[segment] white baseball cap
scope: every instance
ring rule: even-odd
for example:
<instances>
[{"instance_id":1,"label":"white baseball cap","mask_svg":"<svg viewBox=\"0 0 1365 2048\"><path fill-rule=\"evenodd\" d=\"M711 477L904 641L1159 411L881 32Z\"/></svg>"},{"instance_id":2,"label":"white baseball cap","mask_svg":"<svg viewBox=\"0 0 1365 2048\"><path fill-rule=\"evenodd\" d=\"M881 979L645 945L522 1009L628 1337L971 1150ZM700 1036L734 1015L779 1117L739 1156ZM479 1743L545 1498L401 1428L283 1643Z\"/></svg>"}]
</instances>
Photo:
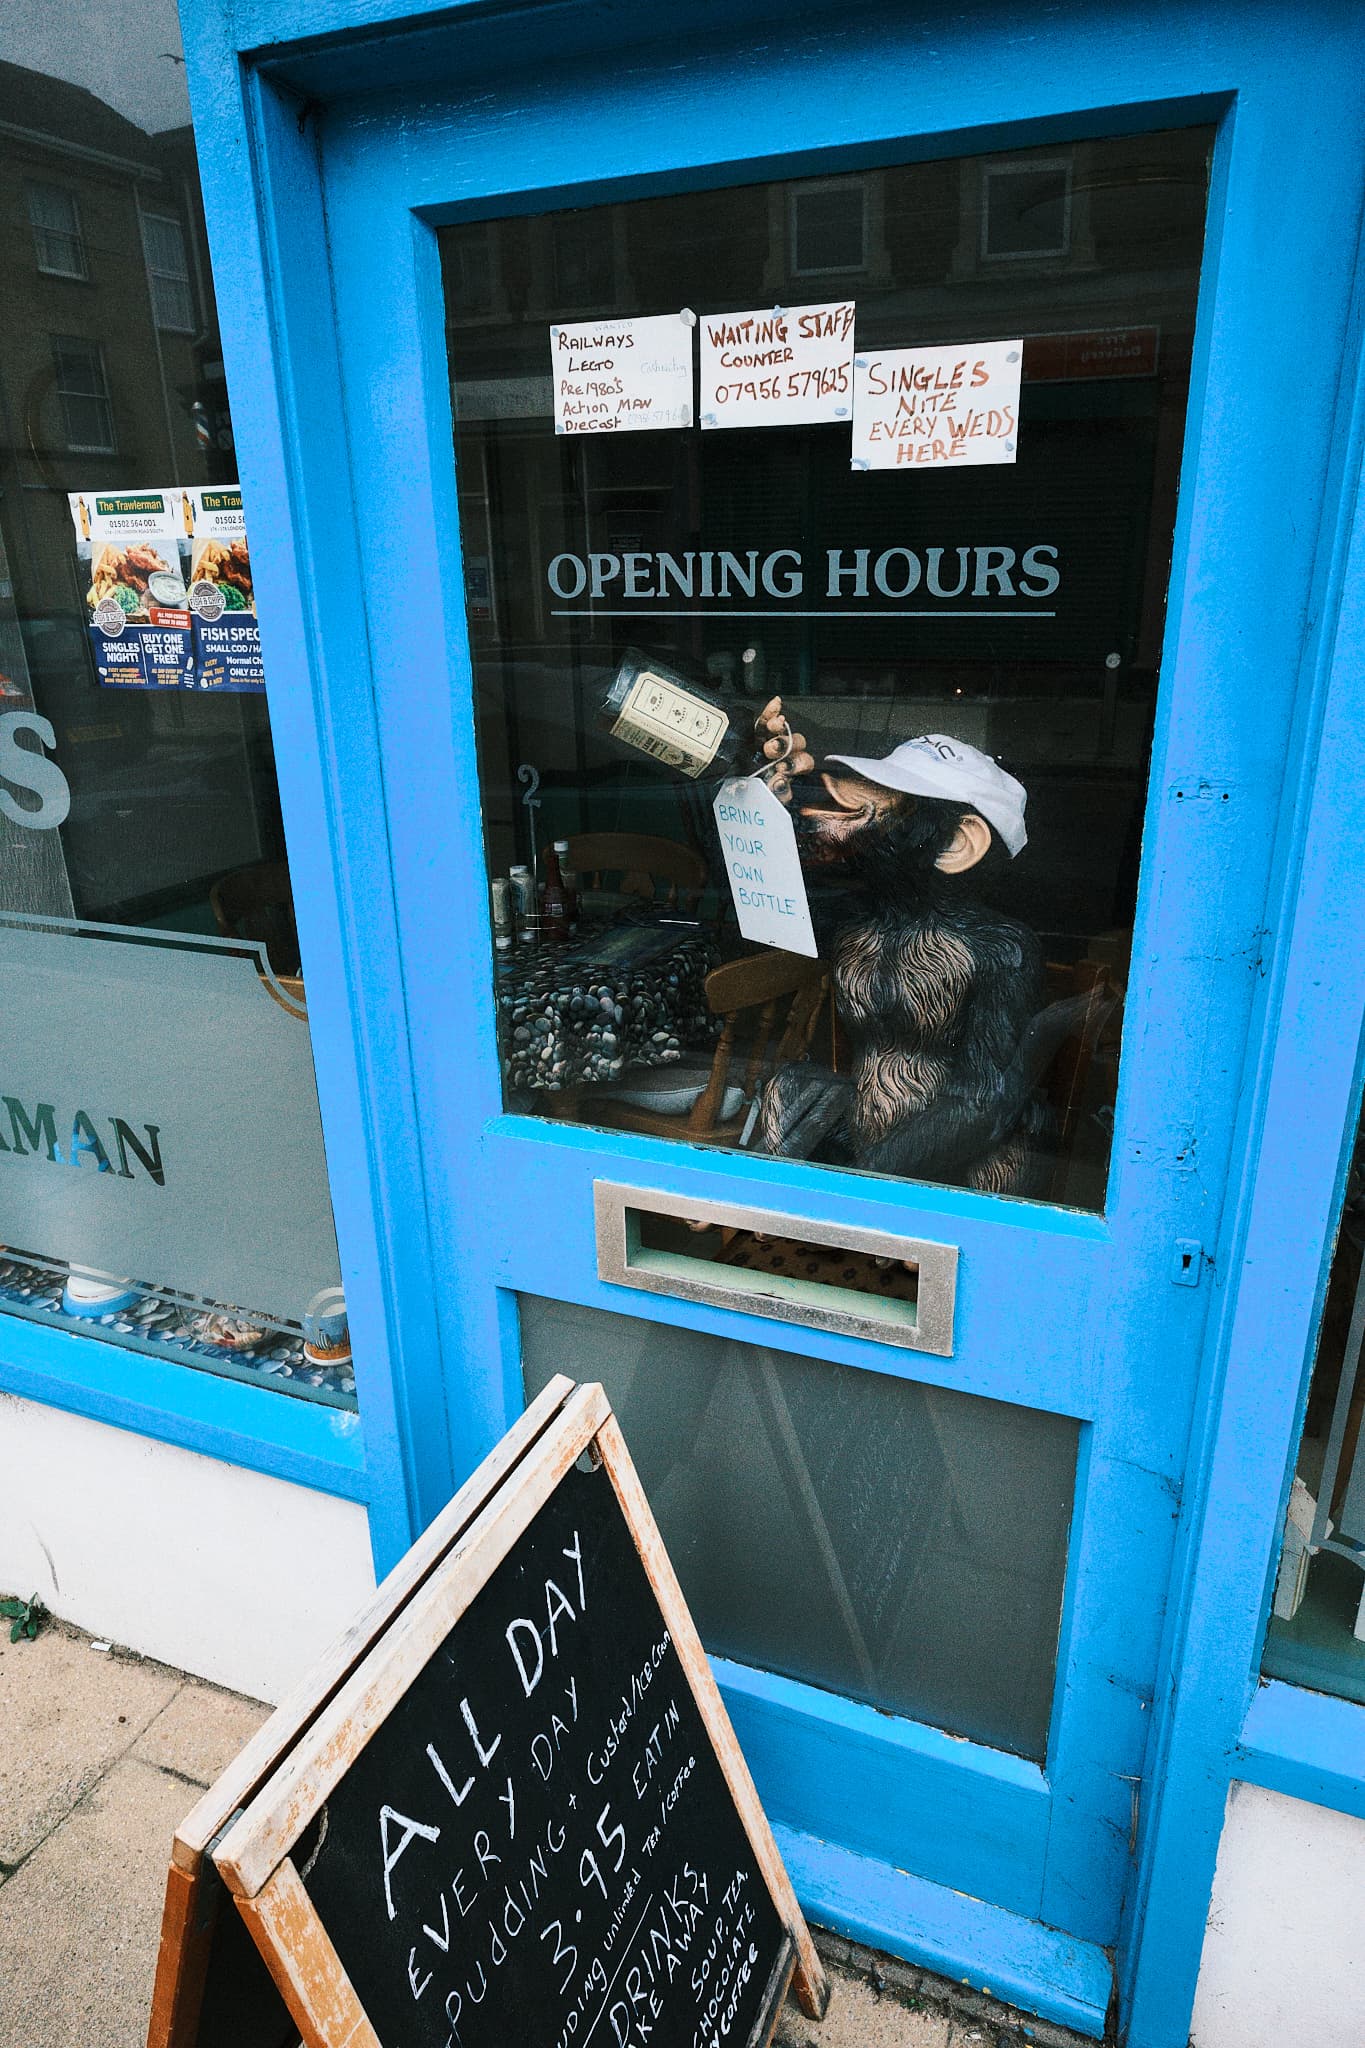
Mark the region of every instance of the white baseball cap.
<instances>
[{"instance_id":1,"label":"white baseball cap","mask_svg":"<svg viewBox=\"0 0 1365 2048\"><path fill-rule=\"evenodd\" d=\"M980 749L942 734L929 734L910 739L881 760L830 754L827 760L845 765L872 783L902 792L959 801L979 812L994 828L1013 859L1028 842L1024 821L1027 794L1022 784Z\"/></svg>"}]
</instances>

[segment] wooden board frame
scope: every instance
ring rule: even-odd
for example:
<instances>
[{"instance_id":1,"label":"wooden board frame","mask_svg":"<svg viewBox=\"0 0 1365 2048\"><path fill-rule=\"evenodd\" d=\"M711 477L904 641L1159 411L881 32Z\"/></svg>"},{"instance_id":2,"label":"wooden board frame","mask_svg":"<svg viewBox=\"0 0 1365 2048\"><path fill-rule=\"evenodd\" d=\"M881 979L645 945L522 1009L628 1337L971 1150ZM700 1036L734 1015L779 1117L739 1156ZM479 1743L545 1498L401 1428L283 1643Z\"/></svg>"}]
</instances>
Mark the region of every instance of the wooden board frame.
<instances>
[{"instance_id":1,"label":"wooden board frame","mask_svg":"<svg viewBox=\"0 0 1365 2048\"><path fill-rule=\"evenodd\" d=\"M378 1638L299 1730L294 1744L212 1846L212 1861L235 1897L308 2048L378 2048L377 2037L294 1865L291 1853L338 1783L572 1468L586 1453L605 1470L667 1627L763 1880L793 1947L793 1983L804 2012L821 2018L829 2001L827 1980L618 1424L602 1386L590 1383L559 1399L552 1417L503 1468L502 1478L391 1618L400 1625Z\"/></svg>"},{"instance_id":2,"label":"wooden board frame","mask_svg":"<svg viewBox=\"0 0 1365 2048\"><path fill-rule=\"evenodd\" d=\"M352 1986L291 1858L286 1857L254 1898L237 1902L299 2029L305 2048L383 2048Z\"/></svg>"},{"instance_id":3,"label":"wooden board frame","mask_svg":"<svg viewBox=\"0 0 1365 2048\"><path fill-rule=\"evenodd\" d=\"M575 1389L573 1380L559 1374L551 1380L379 1585L372 1599L327 1648L180 1824L172 1843L146 2048L195 2048L216 1921L225 1889L208 1853L211 1845L246 1807L523 1458L554 1421Z\"/></svg>"}]
</instances>

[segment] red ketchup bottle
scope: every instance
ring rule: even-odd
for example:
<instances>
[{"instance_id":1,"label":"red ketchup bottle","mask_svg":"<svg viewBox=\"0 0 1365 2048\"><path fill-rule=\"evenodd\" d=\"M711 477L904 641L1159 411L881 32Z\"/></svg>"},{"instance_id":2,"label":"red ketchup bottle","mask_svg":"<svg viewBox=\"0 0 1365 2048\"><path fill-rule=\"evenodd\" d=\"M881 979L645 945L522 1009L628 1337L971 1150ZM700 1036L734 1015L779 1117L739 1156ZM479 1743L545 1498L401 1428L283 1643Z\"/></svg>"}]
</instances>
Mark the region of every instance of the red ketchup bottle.
<instances>
[{"instance_id":1,"label":"red ketchup bottle","mask_svg":"<svg viewBox=\"0 0 1365 2048\"><path fill-rule=\"evenodd\" d=\"M543 856L544 872L539 901L541 938L553 940L567 940L570 935L570 908L564 885L558 852L552 846Z\"/></svg>"}]
</instances>

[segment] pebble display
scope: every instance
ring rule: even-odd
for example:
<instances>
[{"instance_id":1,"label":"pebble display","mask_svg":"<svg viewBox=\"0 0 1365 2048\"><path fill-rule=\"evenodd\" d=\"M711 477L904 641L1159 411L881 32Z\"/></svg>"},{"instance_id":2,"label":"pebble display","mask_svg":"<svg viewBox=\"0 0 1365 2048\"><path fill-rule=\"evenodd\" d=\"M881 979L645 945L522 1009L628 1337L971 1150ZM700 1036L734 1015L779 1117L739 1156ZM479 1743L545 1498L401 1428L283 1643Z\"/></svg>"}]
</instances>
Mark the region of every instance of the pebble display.
<instances>
[{"instance_id":1,"label":"pebble display","mask_svg":"<svg viewBox=\"0 0 1365 2048\"><path fill-rule=\"evenodd\" d=\"M61 1306L67 1271L66 1266L0 1250L0 1304L12 1312L85 1334L96 1334L152 1355L179 1357L202 1369L213 1370L215 1365L236 1378L255 1379L334 1406L356 1408L355 1380L352 1364L316 1364L306 1357L301 1334L275 1326L264 1328L259 1344L231 1349L211 1343L197 1333L216 1305L206 1303L196 1308L147 1286L130 1307L97 1317L71 1317Z\"/></svg>"},{"instance_id":2,"label":"pebble display","mask_svg":"<svg viewBox=\"0 0 1365 2048\"><path fill-rule=\"evenodd\" d=\"M613 926L567 942L547 943L514 956L500 971L498 985L499 1032L504 1080L508 1091L553 1091L616 1079L627 1066L659 1067L678 1061L684 1051L713 1043L719 1026L705 999L705 978L720 958L712 937L691 926L673 933L651 922L638 927L638 944L632 946L629 927Z\"/></svg>"}]
</instances>

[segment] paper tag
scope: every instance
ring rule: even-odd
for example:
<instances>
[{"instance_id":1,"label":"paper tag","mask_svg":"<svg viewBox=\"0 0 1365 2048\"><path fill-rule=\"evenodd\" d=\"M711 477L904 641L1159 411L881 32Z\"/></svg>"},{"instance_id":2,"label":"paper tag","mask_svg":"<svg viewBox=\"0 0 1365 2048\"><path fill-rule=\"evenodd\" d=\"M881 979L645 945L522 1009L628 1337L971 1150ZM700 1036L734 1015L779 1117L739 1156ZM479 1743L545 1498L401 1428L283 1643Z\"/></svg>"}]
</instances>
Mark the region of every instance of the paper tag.
<instances>
[{"instance_id":1,"label":"paper tag","mask_svg":"<svg viewBox=\"0 0 1365 2048\"><path fill-rule=\"evenodd\" d=\"M728 728L728 719L722 711L647 668L641 671L632 685L611 730L611 735L695 779L701 776L711 764Z\"/></svg>"},{"instance_id":2,"label":"paper tag","mask_svg":"<svg viewBox=\"0 0 1365 2048\"><path fill-rule=\"evenodd\" d=\"M728 779L712 805L741 934L752 941L815 959L818 954L792 821L787 809L766 783L757 776Z\"/></svg>"},{"instance_id":3,"label":"paper tag","mask_svg":"<svg viewBox=\"0 0 1365 2048\"><path fill-rule=\"evenodd\" d=\"M859 352L854 360L854 402L851 459L854 470L1012 463L1016 460L1023 343L1020 339L955 345Z\"/></svg>"}]
</instances>

